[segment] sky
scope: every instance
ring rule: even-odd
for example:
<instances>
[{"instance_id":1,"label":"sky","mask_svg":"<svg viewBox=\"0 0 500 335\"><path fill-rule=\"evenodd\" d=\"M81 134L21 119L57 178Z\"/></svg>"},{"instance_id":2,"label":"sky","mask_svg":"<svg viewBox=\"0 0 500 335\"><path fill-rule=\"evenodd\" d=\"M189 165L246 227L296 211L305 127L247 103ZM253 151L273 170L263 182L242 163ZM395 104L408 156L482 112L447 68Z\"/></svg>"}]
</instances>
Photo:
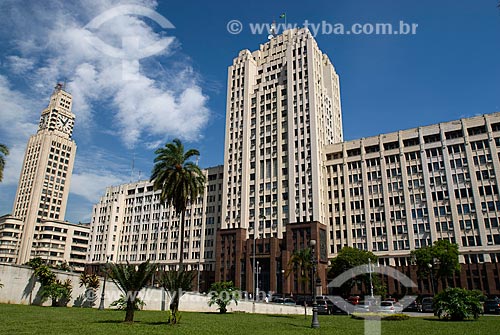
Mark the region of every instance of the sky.
<instances>
[{"instance_id":1,"label":"sky","mask_svg":"<svg viewBox=\"0 0 500 335\"><path fill-rule=\"evenodd\" d=\"M456 119L500 111L500 11L495 0L392 0L250 1L243 3L228 1L81 0L71 1L0 0L0 142L11 148L0 187L0 216L11 212L27 140L37 130L40 114L57 82L66 82L66 88L73 96L73 112L76 116L73 138L78 146L65 219L74 222L90 222L92 207L105 192L105 187L150 178L155 149L176 138L180 138L187 148L197 148L201 154L199 161L201 168L223 164L225 123L227 68L242 49L256 50L267 41L268 31L251 31L257 24L284 23L301 27L307 22L319 28L315 37L321 50L328 55L340 77L344 139L349 140ZM346 34L353 24L370 25L389 22L397 30L401 21L416 25L415 34L382 35L372 34ZM331 32L328 27L344 26L344 34Z\"/></svg>"}]
</instances>

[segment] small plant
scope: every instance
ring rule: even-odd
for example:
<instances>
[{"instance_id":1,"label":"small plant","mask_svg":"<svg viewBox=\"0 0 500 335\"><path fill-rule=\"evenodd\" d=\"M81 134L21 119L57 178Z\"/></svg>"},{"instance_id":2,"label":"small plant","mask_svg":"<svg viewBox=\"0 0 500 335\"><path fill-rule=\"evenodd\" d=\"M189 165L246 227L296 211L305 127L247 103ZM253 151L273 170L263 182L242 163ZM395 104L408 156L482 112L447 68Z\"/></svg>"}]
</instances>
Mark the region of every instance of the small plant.
<instances>
[{"instance_id":1,"label":"small plant","mask_svg":"<svg viewBox=\"0 0 500 335\"><path fill-rule=\"evenodd\" d=\"M471 291L460 288L450 288L437 294L434 300L434 311L437 316L446 320L459 321L470 319L477 319L482 312L482 306L481 301L483 294L479 291Z\"/></svg>"},{"instance_id":2,"label":"small plant","mask_svg":"<svg viewBox=\"0 0 500 335\"><path fill-rule=\"evenodd\" d=\"M238 303L239 296L238 292L234 286L232 281L227 281L223 282L216 282L211 285L210 290L210 299L208 303L210 307L214 304L218 304L220 313L222 314L227 312L227 307L233 300L237 305Z\"/></svg>"},{"instance_id":3,"label":"small plant","mask_svg":"<svg viewBox=\"0 0 500 335\"><path fill-rule=\"evenodd\" d=\"M127 306L127 301L126 297L122 294L119 299L115 301L110 304L110 307L116 307L118 311L119 310L123 311L126 310ZM144 301L137 297L136 297L134 301L134 310L139 311L137 310L142 310L146 304Z\"/></svg>"},{"instance_id":4,"label":"small plant","mask_svg":"<svg viewBox=\"0 0 500 335\"><path fill-rule=\"evenodd\" d=\"M79 280L80 284L80 287L84 287L87 289L93 289L95 290L99 288L100 284L98 276L95 274L90 274L82 273L80 276Z\"/></svg>"},{"instance_id":5,"label":"small plant","mask_svg":"<svg viewBox=\"0 0 500 335\"><path fill-rule=\"evenodd\" d=\"M178 310L174 312L173 314L171 310L168 310L167 313L167 323L171 325L177 324L180 323L181 318L181 314Z\"/></svg>"},{"instance_id":6,"label":"small plant","mask_svg":"<svg viewBox=\"0 0 500 335\"><path fill-rule=\"evenodd\" d=\"M47 285L43 286L41 296L43 302L49 299L53 300L52 301L52 307L62 306L66 306L71 298L72 292L72 288L71 281L72 280L68 279L62 283L60 280L56 280L51 283Z\"/></svg>"},{"instance_id":7,"label":"small plant","mask_svg":"<svg viewBox=\"0 0 500 335\"><path fill-rule=\"evenodd\" d=\"M177 317L180 316L180 312L178 311L180 299L184 291L191 290L193 280L197 272L191 271L180 270L178 271L171 271L164 273L160 280L160 284L172 297L170 305L170 310L168 316L168 323L172 325L178 323Z\"/></svg>"}]
</instances>

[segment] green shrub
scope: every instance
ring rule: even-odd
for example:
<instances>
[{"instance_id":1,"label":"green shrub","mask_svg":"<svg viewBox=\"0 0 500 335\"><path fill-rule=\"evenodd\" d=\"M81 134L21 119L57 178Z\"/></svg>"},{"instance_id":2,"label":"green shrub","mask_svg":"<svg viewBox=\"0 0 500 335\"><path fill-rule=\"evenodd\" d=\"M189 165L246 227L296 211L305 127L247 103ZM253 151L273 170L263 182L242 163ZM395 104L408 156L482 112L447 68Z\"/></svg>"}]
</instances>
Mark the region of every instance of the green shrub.
<instances>
[{"instance_id":1,"label":"green shrub","mask_svg":"<svg viewBox=\"0 0 500 335\"><path fill-rule=\"evenodd\" d=\"M225 281L223 282L216 282L211 285L209 294L210 298L208 305L211 306L215 304L217 305L220 313L223 314L227 312L227 307L233 300L238 305L239 294L237 290L234 286L232 281Z\"/></svg>"},{"instance_id":2,"label":"green shrub","mask_svg":"<svg viewBox=\"0 0 500 335\"><path fill-rule=\"evenodd\" d=\"M41 296L42 302L43 302L51 298L53 307L62 306L66 306L70 300L72 293L72 288L71 281L72 280L68 279L62 283L60 280L56 280L47 285L42 287Z\"/></svg>"},{"instance_id":3,"label":"green shrub","mask_svg":"<svg viewBox=\"0 0 500 335\"><path fill-rule=\"evenodd\" d=\"M407 320L411 317L409 315L403 314L391 314L393 315L388 315L382 318L382 320L387 321L402 321Z\"/></svg>"},{"instance_id":4,"label":"green shrub","mask_svg":"<svg viewBox=\"0 0 500 335\"><path fill-rule=\"evenodd\" d=\"M481 301L483 294L478 291L471 291L460 288L449 288L436 295L433 301L434 311L437 316L446 320L459 321L470 319L477 319L482 312L482 306Z\"/></svg>"},{"instance_id":5,"label":"green shrub","mask_svg":"<svg viewBox=\"0 0 500 335\"><path fill-rule=\"evenodd\" d=\"M410 318L408 315L400 313L396 314L378 313L370 312L372 313L352 313L351 318L359 320L373 320L394 321L402 321L407 320Z\"/></svg>"}]
</instances>

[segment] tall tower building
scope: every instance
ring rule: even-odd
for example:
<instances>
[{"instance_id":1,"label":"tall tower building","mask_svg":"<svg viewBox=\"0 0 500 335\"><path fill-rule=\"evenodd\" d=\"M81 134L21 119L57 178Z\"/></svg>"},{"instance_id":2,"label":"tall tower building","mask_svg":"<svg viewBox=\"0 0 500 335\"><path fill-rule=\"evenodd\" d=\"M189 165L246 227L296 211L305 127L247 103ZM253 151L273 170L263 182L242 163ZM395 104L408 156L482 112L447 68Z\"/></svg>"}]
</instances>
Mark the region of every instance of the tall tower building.
<instances>
[{"instance_id":1,"label":"tall tower building","mask_svg":"<svg viewBox=\"0 0 500 335\"><path fill-rule=\"evenodd\" d=\"M324 221L324 214L321 205L321 154L323 145L342 142L342 131L339 78L327 55L322 53L308 29L293 29L273 38L253 53L247 50L241 51L228 70L228 81L225 150L225 169L224 196L225 214L223 228L244 228L252 235L254 226L258 226L258 234L263 237L282 237L288 222Z\"/></svg>"},{"instance_id":2,"label":"tall tower building","mask_svg":"<svg viewBox=\"0 0 500 335\"><path fill-rule=\"evenodd\" d=\"M38 130L36 134L30 137L25 153L24 160L13 209L13 217L20 219L23 223L19 240L18 255L16 263L23 264L32 257L37 246L35 236L37 228L44 220L63 220L65 215L66 207L76 150L76 144L72 139L72 134L75 116L71 111L72 105L72 96L64 90L62 85L58 84L51 96L48 107L42 111Z\"/></svg>"},{"instance_id":3,"label":"tall tower building","mask_svg":"<svg viewBox=\"0 0 500 335\"><path fill-rule=\"evenodd\" d=\"M278 36L274 36L257 51L242 50L228 69L228 80L224 171L223 216L222 228L217 245L221 247L222 257L216 270L216 278L223 280L235 280L237 286L253 291L251 274L255 257L246 247L237 245L248 239L260 239L261 250L268 252L274 242L266 239L287 239L287 232L291 231L290 225L301 226L301 231L296 234L304 238L294 239L296 245L291 250L305 248L310 238L319 239L319 225L326 223L326 215L323 203L322 159L324 146L342 141L343 137L339 82L339 78L328 56L321 51L307 28L289 30ZM267 289L276 290L275 274L283 269L283 265L275 266L287 259L277 259L272 255L266 260L261 258L262 275L272 278L264 282L271 283ZM224 253L224 247L240 249L242 253ZM326 249L326 228L322 228L322 243ZM241 257L246 257L246 261L241 261ZM228 268L224 263L232 265Z\"/></svg>"}]
</instances>

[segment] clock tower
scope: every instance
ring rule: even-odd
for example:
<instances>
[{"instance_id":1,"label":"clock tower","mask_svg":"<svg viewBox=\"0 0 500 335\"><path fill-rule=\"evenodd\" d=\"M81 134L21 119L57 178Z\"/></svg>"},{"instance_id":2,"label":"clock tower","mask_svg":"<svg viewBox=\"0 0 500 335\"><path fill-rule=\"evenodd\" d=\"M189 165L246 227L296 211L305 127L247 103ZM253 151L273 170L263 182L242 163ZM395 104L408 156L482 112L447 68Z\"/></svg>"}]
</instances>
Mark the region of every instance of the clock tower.
<instances>
[{"instance_id":1,"label":"clock tower","mask_svg":"<svg viewBox=\"0 0 500 335\"><path fill-rule=\"evenodd\" d=\"M43 235L44 229L43 220L64 220L76 150L76 144L72 139L75 116L72 112L72 96L64 88L63 84L57 84L50 98L49 105L42 111L37 133L30 137L26 150L13 209L13 216L23 221L22 231L19 237L16 264L23 264L34 257L40 257L50 262L51 258L58 258L57 250L51 250L49 245L48 254Z\"/></svg>"}]
</instances>

